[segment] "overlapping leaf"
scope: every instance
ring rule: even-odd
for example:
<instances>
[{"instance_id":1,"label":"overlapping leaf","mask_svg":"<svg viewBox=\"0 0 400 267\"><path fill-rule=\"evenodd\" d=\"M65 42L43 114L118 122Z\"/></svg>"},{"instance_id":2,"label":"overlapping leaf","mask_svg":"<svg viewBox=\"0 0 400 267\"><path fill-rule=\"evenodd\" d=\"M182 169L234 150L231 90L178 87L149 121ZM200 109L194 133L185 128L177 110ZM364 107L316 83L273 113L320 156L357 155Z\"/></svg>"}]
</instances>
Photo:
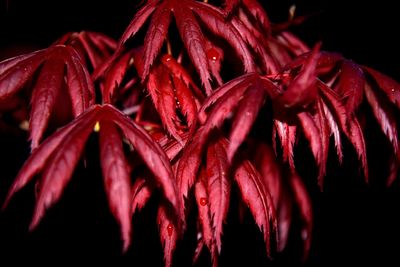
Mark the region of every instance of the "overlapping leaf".
<instances>
[{"instance_id":1,"label":"overlapping leaf","mask_svg":"<svg viewBox=\"0 0 400 267\"><path fill-rule=\"evenodd\" d=\"M246 71L250 71L254 70L252 57L244 42L236 30L230 23L225 20L224 13L219 9L205 3L189 0L180 1L174 0L169 0L157 1L151 0L146 2L135 16L121 38L120 42L120 46L137 33L137 32L151 16L150 24L144 42L144 51L143 55L144 65L142 78L145 79L150 71L150 67L153 63L167 37L168 31L171 21L171 17L174 16L180 35L190 58L200 77L207 94L211 94L211 68L207 57L206 40L198 20L202 21L208 28L213 33L225 39L230 43L242 60Z\"/></svg>"},{"instance_id":2,"label":"overlapping leaf","mask_svg":"<svg viewBox=\"0 0 400 267\"><path fill-rule=\"evenodd\" d=\"M124 243L124 250L128 247L130 240L131 222L130 224L131 200L130 171L122 147L124 137L133 145L154 176L156 184L160 185L166 200L170 203L176 213L180 213L180 206L177 200L177 194L172 172L168 159L164 152L151 138L145 131L110 105L100 106L95 105L69 124L55 133L34 151L21 170L10 190L6 203L20 189L33 179L35 174L42 173L39 185L39 191L34 215L31 226L32 228L36 226L44 214L45 210L59 200L63 191L70 180L88 137L95 130L100 132L100 156L106 190L111 210L121 225L121 232Z\"/></svg>"},{"instance_id":3,"label":"overlapping leaf","mask_svg":"<svg viewBox=\"0 0 400 267\"><path fill-rule=\"evenodd\" d=\"M94 88L90 77L86 69L77 52L71 47L60 45L56 45L44 50L39 51L26 55L13 58L0 63L2 71L0 74L0 100L8 99L16 94L38 73L38 77L34 86L31 101L32 105L30 117L31 122L30 129L32 144L32 149L37 147L44 133L55 105L57 105L57 97L64 86L67 88L71 103L71 112L76 117L89 107L94 104Z\"/></svg>"}]
</instances>

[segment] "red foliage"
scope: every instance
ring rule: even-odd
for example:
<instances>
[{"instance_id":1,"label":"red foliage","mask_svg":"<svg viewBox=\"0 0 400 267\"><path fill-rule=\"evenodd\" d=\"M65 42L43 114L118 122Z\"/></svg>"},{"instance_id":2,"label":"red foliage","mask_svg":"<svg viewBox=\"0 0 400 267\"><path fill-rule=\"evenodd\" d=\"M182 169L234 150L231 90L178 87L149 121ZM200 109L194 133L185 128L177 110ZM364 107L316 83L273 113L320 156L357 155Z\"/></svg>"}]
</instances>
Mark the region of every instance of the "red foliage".
<instances>
[{"instance_id":1,"label":"red foliage","mask_svg":"<svg viewBox=\"0 0 400 267\"><path fill-rule=\"evenodd\" d=\"M393 181L399 168L400 157L396 113L400 107L400 84L374 69L359 65L335 53L321 51L321 43L311 50L298 38L281 27L274 28L262 6L255 0L228 0L220 7L194 0L148 0L143 2L118 42L102 34L91 32L69 33L48 48L0 62L0 107L5 107L5 102L18 101L18 93L25 90L31 101L29 120L32 152L17 176L4 205L8 204L13 195L40 174L37 184L38 193L31 229L38 224L47 209L59 200L85 150L85 144L93 131L99 134L99 155L109 207L120 226L125 251L131 242L131 216L143 208L158 188L162 191L157 218L166 266L171 266L174 252L187 226L187 215L193 206L197 207L198 244L195 261L204 246L210 251L213 266L217 266L223 243L222 238L232 196L237 186L242 201L249 209L264 238L267 254L271 256L271 248L282 251L287 244L294 214L301 220L301 237L304 243L304 258L308 255L311 246L313 218L311 201L302 179L297 171L295 147L299 140L308 142L317 170L317 179L321 189L326 172L332 135L339 163L343 157L342 145L345 138L353 146L367 180L368 166L364 130L364 114L359 111L361 105L368 105L383 133L393 146L389 183ZM135 38L139 30L145 27L147 20L149 24L142 46L132 47L128 40ZM59 104L69 116L70 123L52 114ZM272 129L272 141L258 134L257 128ZM175 33L170 30L173 18L181 42L172 42ZM140 155L135 163L127 157L136 152ZM50 120L54 120L58 130L47 128ZM12 105L3 112L18 109L19 105ZM58 95L69 97L66 105ZM229 61L244 67L226 66ZM223 74L222 67L227 67L231 74ZM272 112L267 119L264 109ZM146 171L139 167L145 163Z\"/></svg>"}]
</instances>

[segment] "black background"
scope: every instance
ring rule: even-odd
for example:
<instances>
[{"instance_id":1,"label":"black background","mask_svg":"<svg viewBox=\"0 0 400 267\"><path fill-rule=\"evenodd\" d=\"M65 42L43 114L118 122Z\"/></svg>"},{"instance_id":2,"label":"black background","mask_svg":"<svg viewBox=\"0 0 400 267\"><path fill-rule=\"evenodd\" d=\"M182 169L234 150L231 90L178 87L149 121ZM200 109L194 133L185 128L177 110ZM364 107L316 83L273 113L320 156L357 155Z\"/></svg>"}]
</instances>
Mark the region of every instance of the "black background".
<instances>
[{"instance_id":1,"label":"black background","mask_svg":"<svg viewBox=\"0 0 400 267\"><path fill-rule=\"evenodd\" d=\"M32 264L41 263L51 263L58 264L63 262L96 264L109 261L129 266L162 266L162 254L158 241L153 204L134 220L134 242L127 254L122 256L118 228L108 210L98 166L96 155L87 154L87 162L92 163L87 169L80 167L59 204L49 211L39 227L33 233L27 231L34 204L33 186L23 189L12 202L8 209L0 214L0 266L7 266L7 260L12 260L14 264L28 261ZM310 257L306 266L325 266L343 264L378 264L382 266L399 266L400 236L400 182L396 181L391 188L385 188L384 181L387 170L386 161L385 143L380 141L378 127L371 122L368 146L372 176L370 185L365 185L358 172L351 149L346 150L345 165L340 168L334 163L330 166L324 192L319 192L314 181L305 177L314 201L315 223L314 240ZM368 65L383 71L400 81L398 26L398 12L395 1L386 0L374 1L315 0L293 1L268 0L265 5L273 21L278 22L286 19L288 7L293 3L297 4L299 14L318 13L302 25L292 29L311 45L317 41L323 40L323 49L337 51L359 63ZM0 58L46 46L68 31L91 30L104 32L116 38L121 35L135 11L135 5L138 1L129 0L111 1L52 1L42 0L28 1L11 0L0 2L2 6L0 16ZM298 264L299 242L294 237L288 250L271 262L266 259L261 238L252 222L240 226L233 218L226 227L221 262L222 266L285 266ZM28 144L25 136L0 133L0 203L2 202L9 186L28 153ZM191 245L181 245L177 252L175 265L190 266ZM96 140L91 140L88 149L96 149ZM206 259L199 264L207 264Z\"/></svg>"}]
</instances>

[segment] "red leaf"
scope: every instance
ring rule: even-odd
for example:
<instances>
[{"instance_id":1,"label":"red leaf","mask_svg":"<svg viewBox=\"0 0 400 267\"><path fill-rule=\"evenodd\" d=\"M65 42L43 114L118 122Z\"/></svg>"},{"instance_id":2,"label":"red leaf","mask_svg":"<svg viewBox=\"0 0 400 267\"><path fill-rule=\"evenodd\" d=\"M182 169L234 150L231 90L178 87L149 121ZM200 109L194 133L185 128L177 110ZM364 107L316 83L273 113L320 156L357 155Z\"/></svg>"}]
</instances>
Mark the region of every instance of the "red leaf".
<instances>
[{"instance_id":1,"label":"red leaf","mask_svg":"<svg viewBox=\"0 0 400 267\"><path fill-rule=\"evenodd\" d=\"M358 121L355 117L351 116L349 118L349 122L348 137L355 149L361 162L364 173L364 178L365 176L366 181L368 181L368 171L367 158L366 147L363 134L360 126Z\"/></svg>"},{"instance_id":2,"label":"red leaf","mask_svg":"<svg viewBox=\"0 0 400 267\"><path fill-rule=\"evenodd\" d=\"M349 140L352 144L356 151L361 162L364 173L365 178L368 179L368 170L366 154L366 148L363 134L357 119L353 116L355 115L348 114L344 106L343 106L336 93L330 89L327 85L319 81L318 85L320 89L321 96L326 105L331 111L334 117L340 128L346 135ZM341 152L338 151L339 159L341 158ZM332 123L329 124L332 125Z\"/></svg>"},{"instance_id":3,"label":"red leaf","mask_svg":"<svg viewBox=\"0 0 400 267\"><path fill-rule=\"evenodd\" d=\"M10 189L6 199L3 205L3 209L7 206L12 196L18 191L31 181L33 177L43 169L50 160L50 158L55 150L59 148L64 141L67 136L71 135L72 131L76 132L87 127L88 123L90 123L94 120L97 115L99 110L99 106L93 106L93 108L83 115L80 116L70 123L57 131L50 137L45 140L31 155L20 170L17 176Z\"/></svg>"},{"instance_id":4,"label":"red leaf","mask_svg":"<svg viewBox=\"0 0 400 267\"><path fill-rule=\"evenodd\" d=\"M220 141L213 144L208 147L206 169L205 175L207 176L207 189L209 197L209 203L216 243L219 253L221 250L221 237L223 230L223 224L226 218L229 206L230 194L231 186L230 181L228 178L229 173L227 155L225 149Z\"/></svg>"},{"instance_id":5,"label":"red leaf","mask_svg":"<svg viewBox=\"0 0 400 267\"><path fill-rule=\"evenodd\" d=\"M229 23L227 23L221 10L214 7L206 3L200 2L193 2L193 10L208 27L213 33L223 38L235 49L236 53L240 56L242 61L243 61L245 72L251 72L255 71L255 66L253 61L252 56L246 45L240 35L233 26Z\"/></svg>"},{"instance_id":6,"label":"red leaf","mask_svg":"<svg viewBox=\"0 0 400 267\"><path fill-rule=\"evenodd\" d=\"M306 107L315 100L317 95L316 78L316 67L318 60L318 52L321 44L317 44L314 48L303 68L300 72L288 86L288 87L280 97L276 99L277 103L285 109L295 107Z\"/></svg>"},{"instance_id":7,"label":"red leaf","mask_svg":"<svg viewBox=\"0 0 400 267\"><path fill-rule=\"evenodd\" d=\"M228 14L229 14L238 6L241 1L242 0L225 0L224 3L224 9L227 13Z\"/></svg>"},{"instance_id":8,"label":"red leaf","mask_svg":"<svg viewBox=\"0 0 400 267\"><path fill-rule=\"evenodd\" d=\"M197 105L194 96L190 90L184 83L183 81L174 76L173 75L172 79L175 90L175 94L177 101L178 108L180 109L181 113L185 116L187 124L187 125L189 129L194 125L197 118Z\"/></svg>"},{"instance_id":9,"label":"red leaf","mask_svg":"<svg viewBox=\"0 0 400 267\"><path fill-rule=\"evenodd\" d=\"M363 92L365 84L365 79L364 74L360 67L356 64L350 61L345 60L341 66L341 70L338 87L337 85L339 95L341 95L344 100L348 112L355 112L361 103L363 99Z\"/></svg>"},{"instance_id":10,"label":"red leaf","mask_svg":"<svg viewBox=\"0 0 400 267\"><path fill-rule=\"evenodd\" d=\"M271 147L266 144L262 143L256 143L255 146L254 163L257 169L261 175L263 182L271 195L274 206L277 210L280 199L282 187L282 181L280 168L276 160L275 154Z\"/></svg>"},{"instance_id":11,"label":"red leaf","mask_svg":"<svg viewBox=\"0 0 400 267\"><path fill-rule=\"evenodd\" d=\"M180 79L186 86L188 88L190 88L198 99L201 100L204 98L203 94L201 91L194 82L191 77L187 70L170 55L163 55L161 59L162 64L167 67L167 68L171 75L175 77Z\"/></svg>"},{"instance_id":12,"label":"red leaf","mask_svg":"<svg viewBox=\"0 0 400 267\"><path fill-rule=\"evenodd\" d=\"M390 101L394 104L399 108L400 108L400 84L391 78L375 70L368 67L364 67L364 71L365 70L374 78L378 85L381 90L386 94Z\"/></svg>"},{"instance_id":13,"label":"red leaf","mask_svg":"<svg viewBox=\"0 0 400 267\"><path fill-rule=\"evenodd\" d=\"M199 111L199 117L206 119L205 118L206 114L205 116L204 112L219 99L228 92L237 88L248 88L254 79L255 75L254 73L249 73L251 74L246 74L238 77L226 83L213 92L213 94L203 101L202 106Z\"/></svg>"},{"instance_id":14,"label":"red leaf","mask_svg":"<svg viewBox=\"0 0 400 267\"><path fill-rule=\"evenodd\" d=\"M181 202L184 203L185 197L187 197L190 189L193 185L196 179L198 170L201 162L202 154L206 140L203 133L204 128L200 128L193 137L186 145L183 151L183 153L177 164L176 178L179 192L179 196L181 197Z\"/></svg>"},{"instance_id":15,"label":"red leaf","mask_svg":"<svg viewBox=\"0 0 400 267\"><path fill-rule=\"evenodd\" d=\"M164 255L165 267L170 267L172 264L172 259L174 251L176 247L178 236L178 229L170 212L165 204L161 203L158 210L157 221L158 221L160 238L164 251Z\"/></svg>"},{"instance_id":16,"label":"red leaf","mask_svg":"<svg viewBox=\"0 0 400 267\"><path fill-rule=\"evenodd\" d=\"M269 18L268 18L267 14L261 4L256 0L242 0L243 5L246 10L251 13L254 19L262 26L262 30L266 33L269 33L271 29L270 24Z\"/></svg>"},{"instance_id":17,"label":"red leaf","mask_svg":"<svg viewBox=\"0 0 400 267\"><path fill-rule=\"evenodd\" d=\"M2 68L3 70L0 74L0 101L12 96L18 92L31 77L42 62L46 59L45 57L48 51L46 50L40 51L18 57L13 58L1 63Z\"/></svg>"},{"instance_id":18,"label":"red leaf","mask_svg":"<svg viewBox=\"0 0 400 267\"><path fill-rule=\"evenodd\" d=\"M34 87L31 102L32 108L31 106L30 122L29 124L30 128L31 150L33 150L38 146L47 126L48 122L59 92L62 88L64 80L64 62L58 59L49 59L44 65Z\"/></svg>"},{"instance_id":19,"label":"red leaf","mask_svg":"<svg viewBox=\"0 0 400 267\"><path fill-rule=\"evenodd\" d=\"M132 196L132 201L131 212L132 214L136 213L136 210L140 211L146 204L149 200L153 191L153 187L151 186L150 185L148 181L141 177L136 177L134 184L133 184L131 192Z\"/></svg>"},{"instance_id":20,"label":"red leaf","mask_svg":"<svg viewBox=\"0 0 400 267\"><path fill-rule=\"evenodd\" d=\"M256 52L258 56L260 56L264 64L263 68L267 73L271 73L275 74L279 72L279 68L278 64L271 55L267 52L266 48L261 40L254 34L252 30L248 28L244 21L236 18L232 18L232 24L239 33L244 41Z\"/></svg>"},{"instance_id":21,"label":"red leaf","mask_svg":"<svg viewBox=\"0 0 400 267\"><path fill-rule=\"evenodd\" d=\"M183 5L182 6L174 10L175 14L176 22L177 26L184 44L194 66L198 71L203 85L206 91L207 95L211 95L212 89L210 83L211 78L209 73L210 69L208 62L205 48L206 44L205 40L200 27L197 22L191 10Z\"/></svg>"},{"instance_id":22,"label":"red leaf","mask_svg":"<svg viewBox=\"0 0 400 267\"><path fill-rule=\"evenodd\" d=\"M277 133L281 143L283 151L283 159L284 161L288 161L291 168L293 169L295 168L294 159L294 154L293 152L294 144L296 140L296 126L290 125L284 122L274 119L274 131ZM275 149L276 151L276 146Z\"/></svg>"},{"instance_id":23,"label":"red leaf","mask_svg":"<svg viewBox=\"0 0 400 267\"><path fill-rule=\"evenodd\" d=\"M176 113L176 104L173 86L169 73L162 66L156 66L150 74L148 80L147 87L154 104L165 127L168 131L176 140L182 144L182 141L175 123L178 123L178 117Z\"/></svg>"},{"instance_id":24,"label":"red leaf","mask_svg":"<svg viewBox=\"0 0 400 267\"><path fill-rule=\"evenodd\" d=\"M101 131L100 132L100 154L101 164L104 180L105 188L107 195L110 208L114 216L119 222L121 229L121 235L124 242L123 249L125 252L128 248L131 240L131 229L130 210L131 212L130 171L124 153L122 146L122 140L121 136L113 122L105 120L100 122Z\"/></svg>"},{"instance_id":25,"label":"red leaf","mask_svg":"<svg viewBox=\"0 0 400 267\"><path fill-rule=\"evenodd\" d=\"M333 135L336 149L336 152L340 163L342 162L343 156L342 148L341 135L338 124L335 119L333 115L329 109L323 101L320 101L322 105L324 115L329 126L331 136L332 135Z\"/></svg>"},{"instance_id":26,"label":"red leaf","mask_svg":"<svg viewBox=\"0 0 400 267\"><path fill-rule=\"evenodd\" d=\"M270 245L271 231L271 222L274 230L276 230L277 224L275 212L270 194L265 184L263 184L260 174L257 172L249 161L245 161L239 165L239 166L235 172L235 179L238 184L240 190L244 201L249 207L258 226L263 233L266 246L267 254L270 255Z\"/></svg>"},{"instance_id":27,"label":"red leaf","mask_svg":"<svg viewBox=\"0 0 400 267\"><path fill-rule=\"evenodd\" d=\"M237 149L242 143L250 131L254 123L261 108L264 103L265 97L264 91L260 83L256 81L255 84L248 89L240 102L234 118L232 123L232 127L229 138L230 142L227 150L228 160L231 161Z\"/></svg>"},{"instance_id":28,"label":"red leaf","mask_svg":"<svg viewBox=\"0 0 400 267\"><path fill-rule=\"evenodd\" d=\"M0 75L1 77L4 73L18 64L25 61L26 59L31 58L38 54L41 55L42 55L47 51L45 50L39 50L31 53L20 55L10 58L7 59L0 62Z\"/></svg>"},{"instance_id":29,"label":"red leaf","mask_svg":"<svg viewBox=\"0 0 400 267\"><path fill-rule=\"evenodd\" d=\"M112 103L112 99L114 95L116 89L120 86L123 79L130 65L133 60L133 56L131 52L129 52L124 54L114 62L114 63L109 69L105 78L104 86L102 89L102 95L105 103Z\"/></svg>"},{"instance_id":30,"label":"red leaf","mask_svg":"<svg viewBox=\"0 0 400 267\"><path fill-rule=\"evenodd\" d=\"M75 117L80 114L89 107L94 104L95 96L93 84L90 76L87 70L82 63L80 58L76 51L72 48L66 47L68 55L66 60L67 70L67 83L69 88L69 92L72 104L72 110Z\"/></svg>"},{"instance_id":31,"label":"red leaf","mask_svg":"<svg viewBox=\"0 0 400 267\"><path fill-rule=\"evenodd\" d=\"M365 85L365 94L366 98L372 109L374 115L383 132L387 137L392 144L395 155L398 155L399 150L398 133L398 127L397 123L398 119L395 118L395 116L386 102L381 98L379 96L369 85Z\"/></svg>"},{"instance_id":32,"label":"red leaf","mask_svg":"<svg viewBox=\"0 0 400 267\"><path fill-rule=\"evenodd\" d=\"M307 190L300 177L296 173L292 173L290 178L290 182L293 192L295 201L297 202L303 224L301 232L301 236L304 243L304 247L303 260L307 258L310 250L312 237L313 219L313 214L311 200L308 195Z\"/></svg>"},{"instance_id":33,"label":"red leaf","mask_svg":"<svg viewBox=\"0 0 400 267\"><path fill-rule=\"evenodd\" d=\"M131 21L129 25L123 34L119 42L119 47L118 49L130 38L134 36L144 24L154 11L159 1L160 0L149 0L141 9L137 11L135 15Z\"/></svg>"},{"instance_id":34,"label":"red leaf","mask_svg":"<svg viewBox=\"0 0 400 267\"><path fill-rule=\"evenodd\" d=\"M171 20L171 12L172 8L169 3L171 1L164 1L158 6L153 15L150 24L149 28L145 37L144 44L145 44L144 49L143 60L144 62L142 78L144 80L147 76L149 74L150 68L153 63L155 58L159 52L167 36L168 30Z\"/></svg>"},{"instance_id":35,"label":"red leaf","mask_svg":"<svg viewBox=\"0 0 400 267\"><path fill-rule=\"evenodd\" d=\"M173 176L173 173L168 159L161 147L148 135L146 131L139 126L134 122L112 106L108 105L104 105L115 117L115 121L122 131L124 135L138 152L150 170L154 175L158 184L160 185L166 198L172 205L177 213L180 214L181 208L177 198L177 192Z\"/></svg>"},{"instance_id":36,"label":"red leaf","mask_svg":"<svg viewBox=\"0 0 400 267\"><path fill-rule=\"evenodd\" d=\"M63 191L70 180L73 172L78 161L87 139L92 131L95 124L95 116L90 115L97 112L95 108L89 112L82 115L85 119L81 126L82 127L74 127L64 138L57 148L57 150L52 153L51 158L47 163L39 186L39 192L33 217L30 227L30 229L34 229L37 225L43 216L45 211L56 202L59 200Z\"/></svg>"},{"instance_id":37,"label":"red leaf","mask_svg":"<svg viewBox=\"0 0 400 267\"><path fill-rule=\"evenodd\" d=\"M201 225L201 238L203 242L204 242L211 253L212 261L217 261L216 256L217 256L216 251L215 240L210 209L209 197L207 193L207 190L201 179L195 185L195 196L198 209L198 220Z\"/></svg>"},{"instance_id":38,"label":"red leaf","mask_svg":"<svg viewBox=\"0 0 400 267\"><path fill-rule=\"evenodd\" d=\"M321 136L318 128L315 122L312 117L308 113L304 112L302 112L297 115L301 126L303 130L304 135L309 142L314 157L317 164L319 168L321 168L322 156L323 151L322 146Z\"/></svg>"},{"instance_id":39,"label":"red leaf","mask_svg":"<svg viewBox=\"0 0 400 267\"><path fill-rule=\"evenodd\" d=\"M321 149L320 153L321 157L320 167L318 177L318 182L321 189L323 188L323 179L326 173L326 167L328 159L329 149L329 144L330 130L328 122L326 117L324 108L321 99L317 99L317 112L314 118L316 122L318 128L321 141Z\"/></svg>"},{"instance_id":40,"label":"red leaf","mask_svg":"<svg viewBox=\"0 0 400 267\"><path fill-rule=\"evenodd\" d=\"M212 75L214 77L220 87L223 83L223 81L220 74L221 68L221 64L224 58L224 54L222 49L213 44L208 40L206 40L206 49L205 49L209 67Z\"/></svg>"},{"instance_id":41,"label":"red leaf","mask_svg":"<svg viewBox=\"0 0 400 267\"><path fill-rule=\"evenodd\" d=\"M282 174L274 153L271 147L263 143L255 143L256 149L254 157L254 162L261 175L264 183L270 194L276 211L278 216L277 220L278 226L278 241L277 245L278 251L282 251L285 247L289 236L289 232L292 218L292 198L285 189L286 184L282 179Z\"/></svg>"}]
</instances>

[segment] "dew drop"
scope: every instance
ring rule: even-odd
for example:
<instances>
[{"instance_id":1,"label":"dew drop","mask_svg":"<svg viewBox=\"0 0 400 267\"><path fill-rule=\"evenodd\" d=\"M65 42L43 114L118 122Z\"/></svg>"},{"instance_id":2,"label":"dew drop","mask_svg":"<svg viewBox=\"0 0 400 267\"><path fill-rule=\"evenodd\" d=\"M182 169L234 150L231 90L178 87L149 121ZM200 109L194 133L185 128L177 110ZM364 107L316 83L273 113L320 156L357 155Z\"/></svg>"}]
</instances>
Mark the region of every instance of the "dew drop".
<instances>
[{"instance_id":1,"label":"dew drop","mask_svg":"<svg viewBox=\"0 0 400 267\"><path fill-rule=\"evenodd\" d=\"M201 199L200 197L200 205L203 206L207 205L208 201L207 202L207 198L202 197Z\"/></svg>"},{"instance_id":2,"label":"dew drop","mask_svg":"<svg viewBox=\"0 0 400 267\"><path fill-rule=\"evenodd\" d=\"M218 51L214 48L211 48L207 50L206 55L207 53L207 58L210 60L214 61L214 62L218 60L219 60L219 55Z\"/></svg>"},{"instance_id":3,"label":"dew drop","mask_svg":"<svg viewBox=\"0 0 400 267\"><path fill-rule=\"evenodd\" d=\"M167 229L168 235L171 236L172 236L173 232L173 225L172 224L168 224Z\"/></svg>"},{"instance_id":4,"label":"dew drop","mask_svg":"<svg viewBox=\"0 0 400 267\"><path fill-rule=\"evenodd\" d=\"M164 58L165 62L168 62L172 60L172 56L170 55L165 55Z\"/></svg>"}]
</instances>

